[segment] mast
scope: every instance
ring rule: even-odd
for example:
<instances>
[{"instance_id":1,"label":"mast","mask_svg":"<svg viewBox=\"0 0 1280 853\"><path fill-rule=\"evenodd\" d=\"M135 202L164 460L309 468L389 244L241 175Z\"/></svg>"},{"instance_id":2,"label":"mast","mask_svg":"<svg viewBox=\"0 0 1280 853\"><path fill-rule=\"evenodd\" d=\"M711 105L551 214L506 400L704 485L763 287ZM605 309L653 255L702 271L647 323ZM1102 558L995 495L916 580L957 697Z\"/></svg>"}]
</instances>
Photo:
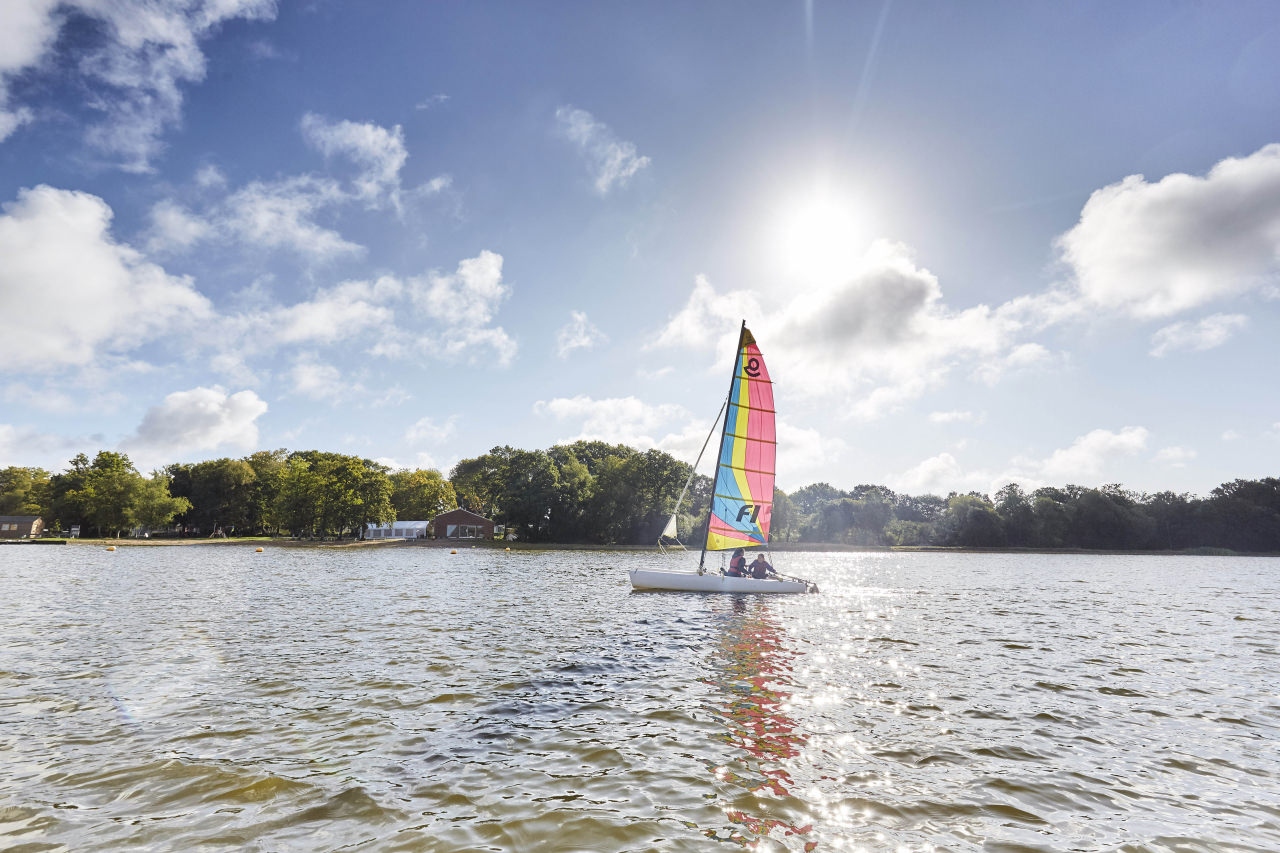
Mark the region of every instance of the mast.
<instances>
[{"instance_id":1,"label":"mast","mask_svg":"<svg viewBox=\"0 0 1280 853\"><path fill-rule=\"evenodd\" d=\"M707 541L710 531L710 525L713 512L715 496L715 485L718 480L718 474L721 463L725 438L728 428L728 420L732 409L731 402L734 384L738 378L739 366L742 356L743 341L746 329L745 330L745 318L742 323L733 361L733 366L727 401L725 407L724 421L719 449L717 453L717 461L712 480L712 492L710 496L706 525L706 534L703 538L703 544L699 563L698 574L703 575Z\"/></svg>"}]
</instances>

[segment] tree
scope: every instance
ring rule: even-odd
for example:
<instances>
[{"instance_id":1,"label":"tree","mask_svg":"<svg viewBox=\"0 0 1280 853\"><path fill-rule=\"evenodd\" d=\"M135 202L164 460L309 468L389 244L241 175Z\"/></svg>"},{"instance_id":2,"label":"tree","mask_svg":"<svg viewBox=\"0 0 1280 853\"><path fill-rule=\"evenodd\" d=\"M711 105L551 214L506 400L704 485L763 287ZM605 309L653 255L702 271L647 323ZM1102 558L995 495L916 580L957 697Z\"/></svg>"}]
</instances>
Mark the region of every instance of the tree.
<instances>
[{"instance_id":1,"label":"tree","mask_svg":"<svg viewBox=\"0 0 1280 853\"><path fill-rule=\"evenodd\" d=\"M443 512L458 506L453 486L439 471L432 469L398 470L388 475L391 488L390 500L397 519L416 520L429 520Z\"/></svg>"},{"instance_id":2,"label":"tree","mask_svg":"<svg viewBox=\"0 0 1280 853\"><path fill-rule=\"evenodd\" d=\"M66 497L81 507L86 517L94 526L99 534L107 530L114 531L117 538L122 530L133 525L132 508L133 500L143 481L126 454L108 451L100 451L90 465L78 472L80 487L67 493Z\"/></svg>"},{"instance_id":3,"label":"tree","mask_svg":"<svg viewBox=\"0 0 1280 853\"><path fill-rule=\"evenodd\" d=\"M253 470L255 476L249 491L247 513L250 527L256 532L278 532L280 524L274 513L275 500L279 492L284 474L288 466L287 460L288 451L282 448L272 451L258 451L243 459Z\"/></svg>"},{"instance_id":4,"label":"tree","mask_svg":"<svg viewBox=\"0 0 1280 853\"><path fill-rule=\"evenodd\" d=\"M1018 484L1009 483L997 491L995 506L1000 516L1008 545L1025 546L1032 544L1035 534L1035 515L1031 502Z\"/></svg>"},{"instance_id":5,"label":"tree","mask_svg":"<svg viewBox=\"0 0 1280 853\"><path fill-rule=\"evenodd\" d=\"M775 488L774 493L771 520L771 539L775 541L788 541L796 519L796 509L793 502L784 490Z\"/></svg>"},{"instance_id":6,"label":"tree","mask_svg":"<svg viewBox=\"0 0 1280 853\"><path fill-rule=\"evenodd\" d=\"M130 514L134 523L148 531L167 526L176 515L187 512L191 506L190 501L184 497L171 497L169 490L169 478L160 472L155 472L151 477L140 482L133 497Z\"/></svg>"},{"instance_id":7,"label":"tree","mask_svg":"<svg viewBox=\"0 0 1280 853\"><path fill-rule=\"evenodd\" d=\"M0 470L0 515L32 515L44 517L50 521L52 492L49 472L37 467L8 467Z\"/></svg>"},{"instance_id":8,"label":"tree","mask_svg":"<svg viewBox=\"0 0 1280 853\"><path fill-rule=\"evenodd\" d=\"M941 533L946 544L973 547L994 547L1006 544L1000 517L990 502L983 497L971 494L952 496L948 502L948 509L940 523Z\"/></svg>"}]
</instances>

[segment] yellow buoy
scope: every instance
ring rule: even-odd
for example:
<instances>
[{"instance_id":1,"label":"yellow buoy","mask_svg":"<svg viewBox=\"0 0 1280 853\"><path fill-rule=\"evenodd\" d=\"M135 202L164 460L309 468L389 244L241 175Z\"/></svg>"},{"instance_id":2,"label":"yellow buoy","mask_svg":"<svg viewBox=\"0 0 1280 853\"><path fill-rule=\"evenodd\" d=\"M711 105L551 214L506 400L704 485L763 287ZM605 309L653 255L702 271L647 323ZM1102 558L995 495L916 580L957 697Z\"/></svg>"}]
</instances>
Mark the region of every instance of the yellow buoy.
<instances>
[{"instance_id":1,"label":"yellow buoy","mask_svg":"<svg viewBox=\"0 0 1280 853\"><path fill-rule=\"evenodd\" d=\"M452 549L450 553L455 555L457 554L457 550L456 549Z\"/></svg>"},{"instance_id":2,"label":"yellow buoy","mask_svg":"<svg viewBox=\"0 0 1280 853\"><path fill-rule=\"evenodd\" d=\"M113 546L109 546L105 549L108 551L115 551L117 547Z\"/></svg>"},{"instance_id":3,"label":"yellow buoy","mask_svg":"<svg viewBox=\"0 0 1280 853\"><path fill-rule=\"evenodd\" d=\"M261 553L265 550L261 547L259 547L255 549L257 553Z\"/></svg>"},{"instance_id":4,"label":"yellow buoy","mask_svg":"<svg viewBox=\"0 0 1280 853\"><path fill-rule=\"evenodd\" d=\"M510 552L510 547L506 547L504 550L507 552Z\"/></svg>"}]
</instances>

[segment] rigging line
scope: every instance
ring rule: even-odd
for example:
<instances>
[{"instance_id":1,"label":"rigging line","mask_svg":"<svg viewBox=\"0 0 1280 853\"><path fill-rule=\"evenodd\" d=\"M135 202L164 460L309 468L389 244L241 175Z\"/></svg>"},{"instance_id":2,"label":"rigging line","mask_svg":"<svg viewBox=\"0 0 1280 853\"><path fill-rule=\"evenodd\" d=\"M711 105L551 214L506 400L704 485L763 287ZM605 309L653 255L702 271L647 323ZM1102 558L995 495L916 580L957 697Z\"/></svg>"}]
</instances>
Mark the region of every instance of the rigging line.
<instances>
[{"instance_id":1,"label":"rigging line","mask_svg":"<svg viewBox=\"0 0 1280 853\"><path fill-rule=\"evenodd\" d=\"M677 513L696 473L697 467L709 443L710 439L719 425L720 417L728 401L727 396L716 415L710 430L699 453L697 458L691 469L691 472L676 503L673 515Z\"/></svg>"}]
</instances>

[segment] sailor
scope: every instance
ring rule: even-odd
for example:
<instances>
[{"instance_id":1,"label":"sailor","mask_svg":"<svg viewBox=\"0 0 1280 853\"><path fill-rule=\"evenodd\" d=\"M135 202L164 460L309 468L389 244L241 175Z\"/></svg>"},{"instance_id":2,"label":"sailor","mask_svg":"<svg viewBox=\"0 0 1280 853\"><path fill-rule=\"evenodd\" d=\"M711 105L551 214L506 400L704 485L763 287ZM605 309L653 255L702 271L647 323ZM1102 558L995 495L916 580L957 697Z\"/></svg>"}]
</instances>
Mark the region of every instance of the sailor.
<instances>
[{"instance_id":1,"label":"sailor","mask_svg":"<svg viewBox=\"0 0 1280 853\"><path fill-rule=\"evenodd\" d=\"M775 573L771 564L766 561L763 554L758 554L756 558L750 566L750 573L753 578L764 579Z\"/></svg>"},{"instance_id":2,"label":"sailor","mask_svg":"<svg viewBox=\"0 0 1280 853\"><path fill-rule=\"evenodd\" d=\"M732 577L746 577L746 562L743 549L739 548L734 551L727 570L726 575Z\"/></svg>"}]
</instances>

